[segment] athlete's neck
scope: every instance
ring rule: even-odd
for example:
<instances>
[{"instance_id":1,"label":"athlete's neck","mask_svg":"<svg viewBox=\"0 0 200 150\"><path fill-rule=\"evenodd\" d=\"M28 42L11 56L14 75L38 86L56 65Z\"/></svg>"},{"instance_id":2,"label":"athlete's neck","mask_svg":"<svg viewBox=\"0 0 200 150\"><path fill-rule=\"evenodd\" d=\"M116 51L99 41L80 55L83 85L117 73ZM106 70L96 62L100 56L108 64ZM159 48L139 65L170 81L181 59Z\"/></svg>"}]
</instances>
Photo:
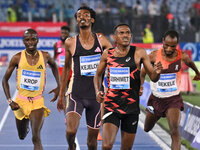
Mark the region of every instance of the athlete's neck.
<instances>
[{"instance_id":1,"label":"athlete's neck","mask_svg":"<svg viewBox=\"0 0 200 150\"><path fill-rule=\"evenodd\" d=\"M32 56L33 57L37 55L38 51L37 50L35 51L29 51L25 50L25 52L28 56Z\"/></svg>"},{"instance_id":2,"label":"athlete's neck","mask_svg":"<svg viewBox=\"0 0 200 150\"><path fill-rule=\"evenodd\" d=\"M129 51L130 47L130 45L126 46L121 45L117 45L116 49L118 49L120 51L124 52L125 51Z\"/></svg>"},{"instance_id":3,"label":"athlete's neck","mask_svg":"<svg viewBox=\"0 0 200 150\"><path fill-rule=\"evenodd\" d=\"M87 41L91 40L92 37L93 39L93 34L91 28L86 29L82 30L84 29L80 29L80 32L79 37L84 40L89 40Z\"/></svg>"}]
</instances>

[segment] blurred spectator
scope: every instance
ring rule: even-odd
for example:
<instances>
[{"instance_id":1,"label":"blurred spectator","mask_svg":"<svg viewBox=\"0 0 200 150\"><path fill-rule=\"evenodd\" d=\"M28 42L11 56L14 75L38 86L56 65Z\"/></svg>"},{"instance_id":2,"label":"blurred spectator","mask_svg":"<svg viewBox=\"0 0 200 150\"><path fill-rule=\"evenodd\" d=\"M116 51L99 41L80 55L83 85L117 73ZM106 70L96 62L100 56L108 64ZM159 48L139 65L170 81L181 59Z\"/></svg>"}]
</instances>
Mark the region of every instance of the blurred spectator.
<instances>
[{"instance_id":1,"label":"blurred spectator","mask_svg":"<svg viewBox=\"0 0 200 150\"><path fill-rule=\"evenodd\" d=\"M67 9L65 9L65 14L64 12L65 17L64 21L65 19L69 25L70 26L72 22L72 20L74 17L74 13L75 13L74 9L72 5L68 5Z\"/></svg>"},{"instance_id":2,"label":"blurred spectator","mask_svg":"<svg viewBox=\"0 0 200 150\"><path fill-rule=\"evenodd\" d=\"M120 8L119 8L120 22L125 22L127 14L127 10L124 3L122 3Z\"/></svg>"},{"instance_id":3,"label":"blurred spectator","mask_svg":"<svg viewBox=\"0 0 200 150\"><path fill-rule=\"evenodd\" d=\"M111 32L109 31L112 31L112 25L111 20L112 22L111 18L111 14L110 16L111 12L110 3L106 3L105 12L105 14L104 15L106 24L107 28L106 26L105 31L106 34Z\"/></svg>"},{"instance_id":4,"label":"blurred spectator","mask_svg":"<svg viewBox=\"0 0 200 150\"><path fill-rule=\"evenodd\" d=\"M163 0L163 1L160 8L160 12L161 16L165 16L166 18L166 16L169 12L169 9L167 4L167 0Z\"/></svg>"},{"instance_id":5,"label":"blurred spectator","mask_svg":"<svg viewBox=\"0 0 200 150\"><path fill-rule=\"evenodd\" d=\"M173 14L169 12L166 17L168 21L168 28L173 29L174 27L174 15Z\"/></svg>"},{"instance_id":6,"label":"blurred spectator","mask_svg":"<svg viewBox=\"0 0 200 150\"><path fill-rule=\"evenodd\" d=\"M16 11L15 13L14 5L12 4L8 7L7 12L7 22L16 22L17 20Z\"/></svg>"},{"instance_id":7,"label":"blurred spectator","mask_svg":"<svg viewBox=\"0 0 200 150\"><path fill-rule=\"evenodd\" d=\"M17 19L18 21L22 21L23 19L23 15L22 4L21 0L17 0L16 5L15 3L15 8Z\"/></svg>"},{"instance_id":8,"label":"blurred spectator","mask_svg":"<svg viewBox=\"0 0 200 150\"><path fill-rule=\"evenodd\" d=\"M152 0L149 4L148 7L148 14L151 16L156 16L160 15L159 8L156 2L156 0Z\"/></svg>"},{"instance_id":9,"label":"blurred spectator","mask_svg":"<svg viewBox=\"0 0 200 150\"><path fill-rule=\"evenodd\" d=\"M143 41L143 43L154 43L154 36L152 31L151 30L151 24L147 23L149 24L146 24L146 27L142 33Z\"/></svg>"},{"instance_id":10,"label":"blurred spectator","mask_svg":"<svg viewBox=\"0 0 200 150\"><path fill-rule=\"evenodd\" d=\"M187 13L190 19L190 24L192 29L196 30L197 21L198 11L195 7L194 9L195 5L195 4L194 2L188 10Z\"/></svg>"},{"instance_id":11,"label":"blurred spectator","mask_svg":"<svg viewBox=\"0 0 200 150\"><path fill-rule=\"evenodd\" d=\"M168 29L168 25L167 14L169 13L169 9L167 4L167 0L163 0L160 8L160 15L162 24L161 27L161 35L160 33L161 37L167 29ZM163 38L159 38L161 39Z\"/></svg>"},{"instance_id":12,"label":"blurred spectator","mask_svg":"<svg viewBox=\"0 0 200 150\"><path fill-rule=\"evenodd\" d=\"M56 12L56 8L55 8L54 4L52 4L48 6L46 10L46 15L47 21L52 21L56 22L57 18Z\"/></svg>"},{"instance_id":13,"label":"blurred spectator","mask_svg":"<svg viewBox=\"0 0 200 150\"><path fill-rule=\"evenodd\" d=\"M104 26L103 21L102 21L104 16L103 15L103 10L102 3L98 3L98 5L96 9L96 14L95 27L95 31L98 32L102 32L103 34Z\"/></svg>"},{"instance_id":14,"label":"blurred spectator","mask_svg":"<svg viewBox=\"0 0 200 150\"><path fill-rule=\"evenodd\" d=\"M143 15L144 11L140 1L138 0L137 1L135 5L133 5L133 9L132 7L133 11L133 14L135 17L139 17Z\"/></svg>"},{"instance_id":15,"label":"blurred spectator","mask_svg":"<svg viewBox=\"0 0 200 150\"><path fill-rule=\"evenodd\" d=\"M197 11L198 15L200 15L200 0L197 0L193 5L193 6Z\"/></svg>"}]
</instances>

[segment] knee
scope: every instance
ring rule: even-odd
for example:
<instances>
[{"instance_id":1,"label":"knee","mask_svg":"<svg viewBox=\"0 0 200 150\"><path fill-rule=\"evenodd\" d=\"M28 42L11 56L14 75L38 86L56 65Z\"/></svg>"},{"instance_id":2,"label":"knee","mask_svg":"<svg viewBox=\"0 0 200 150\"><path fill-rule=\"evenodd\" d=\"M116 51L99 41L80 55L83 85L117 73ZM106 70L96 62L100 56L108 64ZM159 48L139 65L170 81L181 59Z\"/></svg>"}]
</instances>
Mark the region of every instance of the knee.
<instances>
[{"instance_id":1,"label":"knee","mask_svg":"<svg viewBox=\"0 0 200 150\"><path fill-rule=\"evenodd\" d=\"M172 137L173 136L174 138L174 136L178 137L177 136L179 137L179 132L178 127L173 127L175 128L172 128L170 133Z\"/></svg>"},{"instance_id":2,"label":"knee","mask_svg":"<svg viewBox=\"0 0 200 150\"><path fill-rule=\"evenodd\" d=\"M103 144L103 150L111 150L112 149L112 145L110 144Z\"/></svg>"},{"instance_id":3,"label":"knee","mask_svg":"<svg viewBox=\"0 0 200 150\"><path fill-rule=\"evenodd\" d=\"M89 149L96 149L97 145L97 140L96 139L94 140L87 141L87 145Z\"/></svg>"},{"instance_id":4,"label":"knee","mask_svg":"<svg viewBox=\"0 0 200 150\"><path fill-rule=\"evenodd\" d=\"M33 135L32 140L33 144L37 144L41 142L40 137L36 135Z\"/></svg>"}]
</instances>

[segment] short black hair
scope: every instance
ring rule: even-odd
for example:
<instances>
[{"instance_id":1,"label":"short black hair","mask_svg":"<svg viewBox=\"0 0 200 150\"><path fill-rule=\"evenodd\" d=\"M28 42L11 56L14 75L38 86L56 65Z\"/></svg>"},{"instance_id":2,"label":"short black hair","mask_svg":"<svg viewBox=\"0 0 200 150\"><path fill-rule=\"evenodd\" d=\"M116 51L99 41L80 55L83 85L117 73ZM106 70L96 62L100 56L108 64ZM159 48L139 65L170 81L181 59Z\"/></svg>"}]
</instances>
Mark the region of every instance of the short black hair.
<instances>
[{"instance_id":1,"label":"short black hair","mask_svg":"<svg viewBox=\"0 0 200 150\"><path fill-rule=\"evenodd\" d=\"M83 6L79 8L75 14L74 17L77 18L77 12L80 10L84 10L82 9L87 10L90 12L91 18L93 18L95 21L96 16L96 12L91 8L87 6Z\"/></svg>"},{"instance_id":2,"label":"short black hair","mask_svg":"<svg viewBox=\"0 0 200 150\"><path fill-rule=\"evenodd\" d=\"M69 27L64 25L64 26L61 27L61 30L68 30L66 31L70 32L70 28Z\"/></svg>"},{"instance_id":3,"label":"short black hair","mask_svg":"<svg viewBox=\"0 0 200 150\"><path fill-rule=\"evenodd\" d=\"M36 34L38 38L38 36L37 31L31 28L30 28L26 30L25 29L23 36L24 38L25 34L29 33L32 34Z\"/></svg>"},{"instance_id":4,"label":"short black hair","mask_svg":"<svg viewBox=\"0 0 200 150\"><path fill-rule=\"evenodd\" d=\"M130 31L131 30L130 26L128 24L124 23L119 23L121 24L116 25L114 28L113 32L115 32L117 28L121 26L125 26L129 27Z\"/></svg>"},{"instance_id":5,"label":"short black hair","mask_svg":"<svg viewBox=\"0 0 200 150\"><path fill-rule=\"evenodd\" d=\"M164 41L166 37L169 36L172 38L176 38L175 37L177 38L177 42L179 42L179 35L177 31L173 30L169 30L165 32L163 36Z\"/></svg>"}]
</instances>

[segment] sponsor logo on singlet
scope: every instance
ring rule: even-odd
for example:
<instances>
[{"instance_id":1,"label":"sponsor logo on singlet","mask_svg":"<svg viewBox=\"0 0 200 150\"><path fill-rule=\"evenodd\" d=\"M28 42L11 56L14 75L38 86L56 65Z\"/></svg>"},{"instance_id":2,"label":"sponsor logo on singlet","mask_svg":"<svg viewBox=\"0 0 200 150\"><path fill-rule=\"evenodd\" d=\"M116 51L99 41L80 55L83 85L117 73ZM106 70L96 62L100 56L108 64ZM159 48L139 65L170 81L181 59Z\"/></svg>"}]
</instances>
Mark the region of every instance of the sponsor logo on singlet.
<instances>
[{"instance_id":1,"label":"sponsor logo on singlet","mask_svg":"<svg viewBox=\"0 0 200 150\"><path fill-rule=\"evenodd\" d=\"M96 74L96 70L100 61L101 54L96 54L98 55L83 56L80 57L80 69L81 75L88 76L94 76Z\"/></svg>"},{"instance_id":2,"label":"sponsor logo on singlet","mask_svg":"<svg viewBox=\"0 0 200 150\"><path fill-rule=\"evenodd\" d=\"M114 67L110 67L110 88L113 89L130 89L130 71L129 67L124 67L120 68Z\"/></svg>"},{"instance_id":3,"label":"sponsor logo on singlet","mask_svg":"<svg viewBox=\"0 0 200 150\"><path fill-rule=\"evenodd\" d=\"M36 71L22 70L21 81L20 86L23 90L24 89L32 91L38 91L40 86L41 78L41 72Z\"/></svg>"},{"instance_id":4,"label":"sponsor logo on singlet","mask_svg":"<svg viewBox=\"0 0 200 150\"><path fill-rule=\"evenodd\" d=\"M160 78L158 82L157 83L157 91L160 92L169 92L176 91L177 89L176 78L176 74L174 73L170 74L160 74Z\"/></svg>"},{"instance_id":5,"label":"sponsor logo on singlet","mask_svg":"<svg viewBox=\"0 0 200 150\"><path fill-rule=\"evenodd\" d=\"M65 60L65 56L60 55L59 58L59 67L64 67Z\"/></svg>"}]
</instances>

